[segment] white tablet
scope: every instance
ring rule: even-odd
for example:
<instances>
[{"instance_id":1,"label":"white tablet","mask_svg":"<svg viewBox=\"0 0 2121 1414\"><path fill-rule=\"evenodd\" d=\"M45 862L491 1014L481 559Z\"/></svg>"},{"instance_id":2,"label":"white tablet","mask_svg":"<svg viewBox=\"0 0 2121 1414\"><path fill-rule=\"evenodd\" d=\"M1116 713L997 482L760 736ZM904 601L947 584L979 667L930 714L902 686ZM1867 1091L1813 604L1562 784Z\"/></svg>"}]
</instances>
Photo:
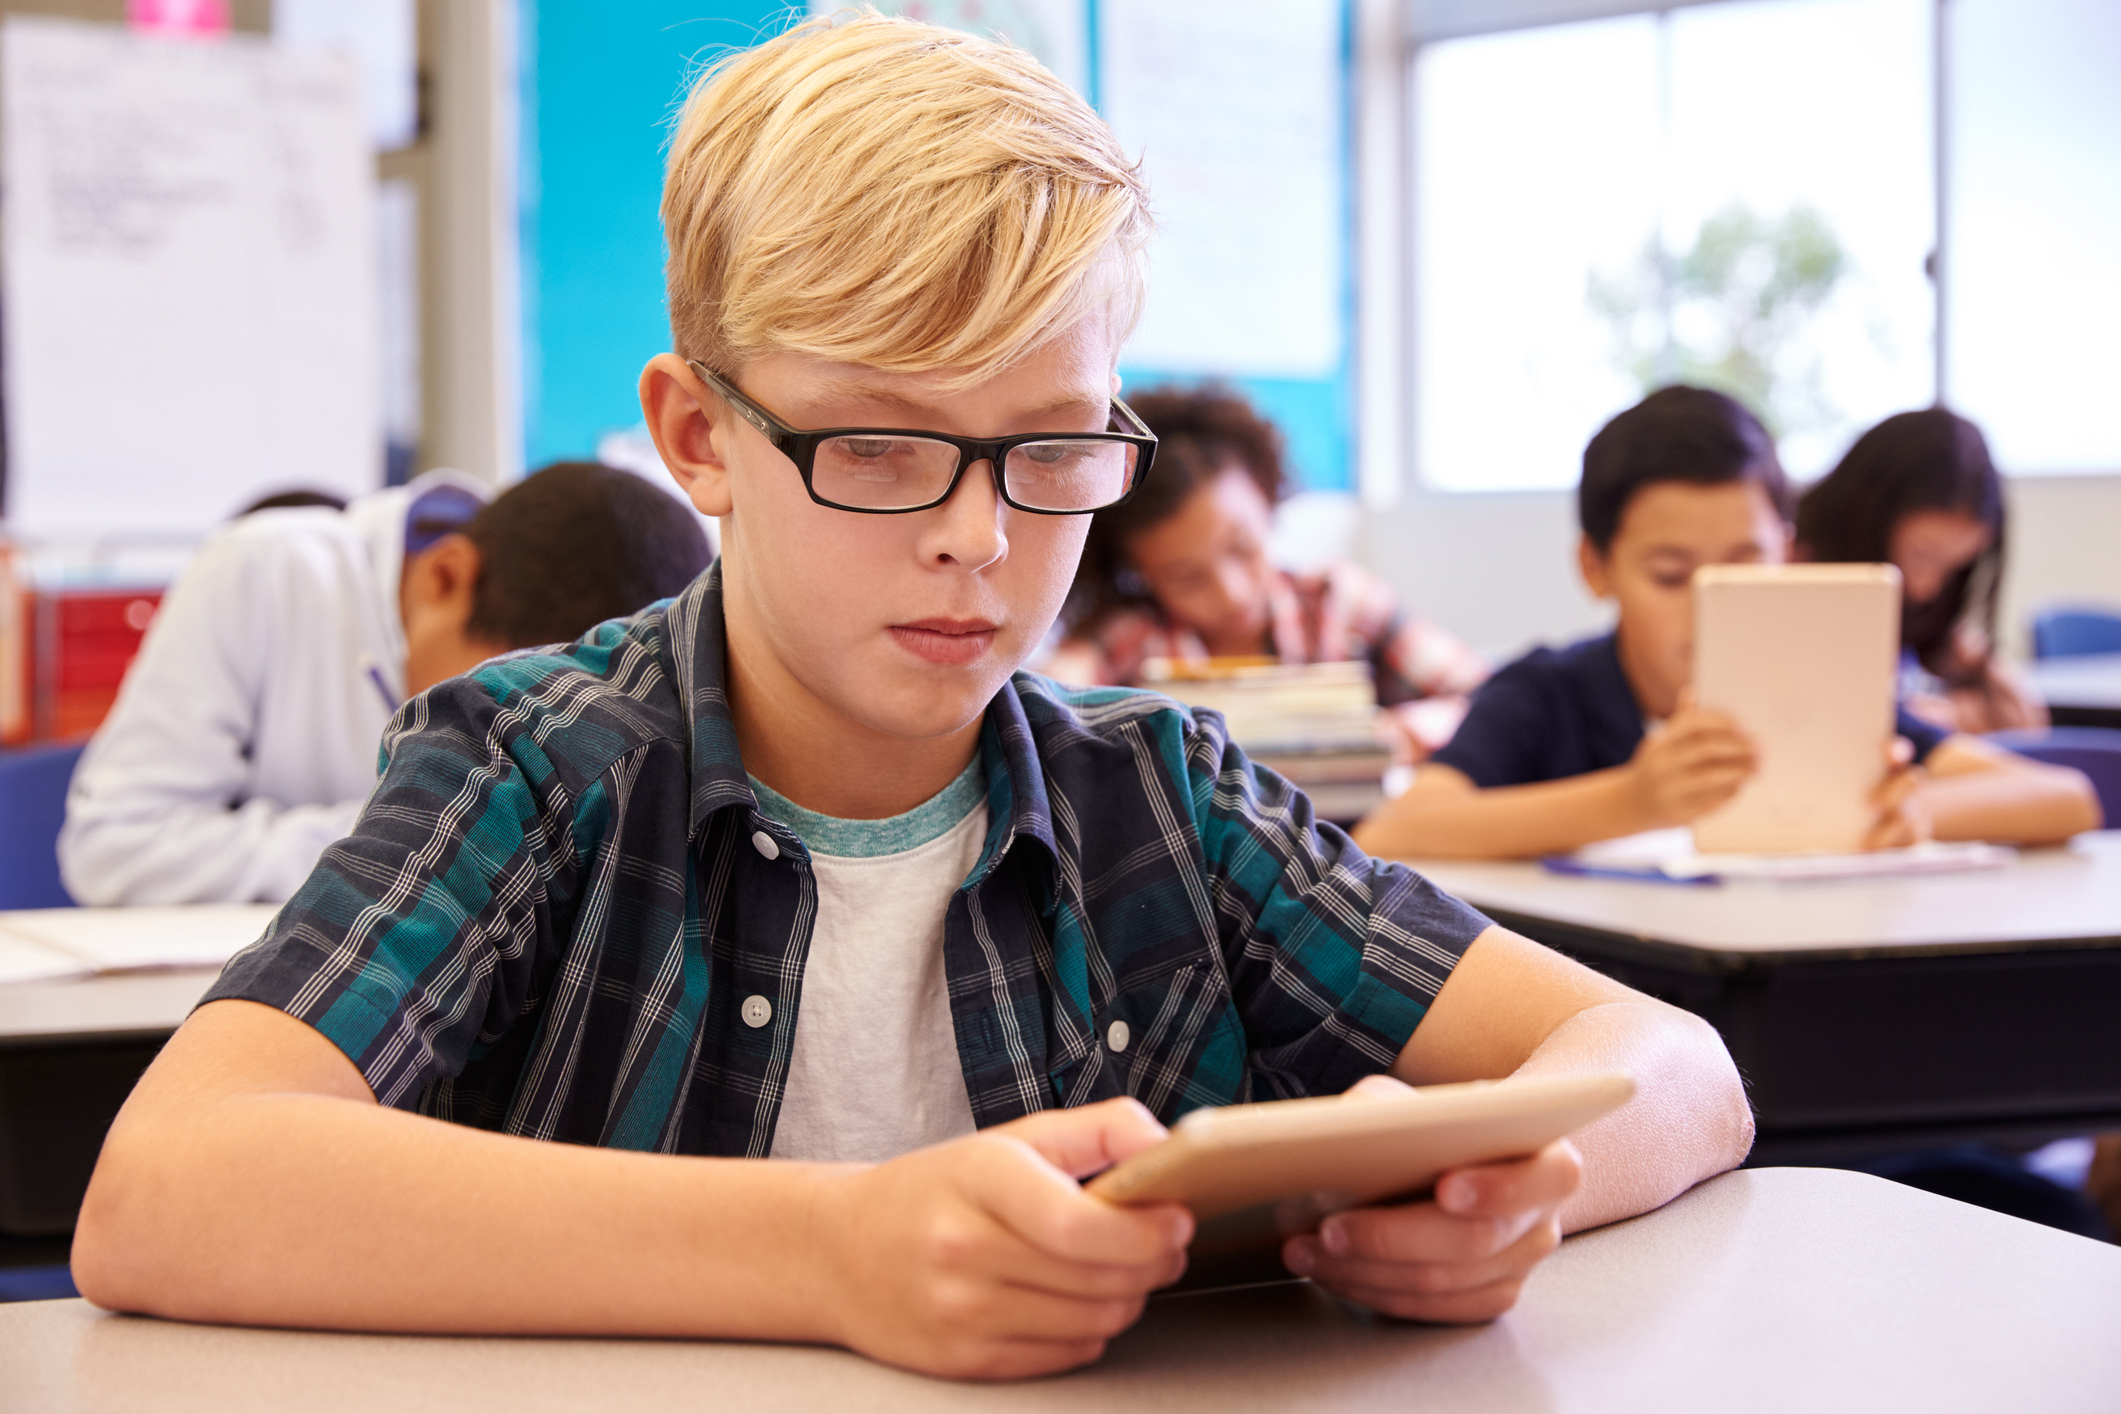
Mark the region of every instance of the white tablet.
<instances>
[{"instance_id":1,"label":"white tablet","mask_svg":"<svg viewBox=\"0 0 2121 1414\"><path fill-rule=\"evenodd\" d=\"M1623 1075L1530 1078L1425 1087L1403 1097L1358 1095L1262 1103L1194 1111L1178 1121L1165 1141L1109 1169L1086 1185L1090 1194L1117 1204L1181 1202L1200 1222L1189 1256L1188 1287L1285 1276L1276 1256L1281 1238L1314 1229L1330 1213L1381 1199L1419 1197L1450 1169L1521 1157L1567 1135L1632 1098L1634 1083Z\"/></svg>"},{"instance_id":2,"label":"white tablet","mask_svg":"<svg viewBox=\"0 0 2121 1414\"><path fill-rule=\"evenodd\" d=\"M1698 705L1728 713L1755 740L1760 768L1729 803L1694 824L1695 849L1702 852L1760 853L1858 849L1875 816L1869 799L1885 772L1887 745L1894 731L1900 616L1900 577L1891 565L1732 566L1705 566L1694 574L1693 688Z\"/></svg>"}]
</instances>

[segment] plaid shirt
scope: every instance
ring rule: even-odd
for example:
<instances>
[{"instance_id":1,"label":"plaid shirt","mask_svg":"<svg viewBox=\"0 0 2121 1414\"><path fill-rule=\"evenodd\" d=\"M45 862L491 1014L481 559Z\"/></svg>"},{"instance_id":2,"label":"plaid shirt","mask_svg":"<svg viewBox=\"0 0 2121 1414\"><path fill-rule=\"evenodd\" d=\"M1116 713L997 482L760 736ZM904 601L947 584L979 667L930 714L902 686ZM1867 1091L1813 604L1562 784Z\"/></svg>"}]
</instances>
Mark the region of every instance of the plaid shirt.
<instances>
[{"instance_id":1,"label":"plaid shirt","mask_svg":"<svg viewBox=\"0 0 2121 1414\"><path fill-rule=\"evenodd\" d=\"M206 999L243 998L275 1006L313 1026L352 1058L381 1102L505 1132L580 1143L696 1154L766 1156L786 1083L818 893L803 842L760 811L741 762L727 700L719 570L680 596L559 650L506 656L409 702L384 738L384 773L352 836L332 846L262 939L233 960ZM1050 1107L1134 1094L1167 1122L1195 1106L1334 1092L1391 1064L1484 919L1401 866L1373 860L1312 816L1305 798L1227 743L1219 719L1147 693L1069 689L1021 672L989 704L981 737L991 823L980 861L949 902L943 954L955 1031L975 1120L984 1127Z\"/></svg>"}]
</instances>

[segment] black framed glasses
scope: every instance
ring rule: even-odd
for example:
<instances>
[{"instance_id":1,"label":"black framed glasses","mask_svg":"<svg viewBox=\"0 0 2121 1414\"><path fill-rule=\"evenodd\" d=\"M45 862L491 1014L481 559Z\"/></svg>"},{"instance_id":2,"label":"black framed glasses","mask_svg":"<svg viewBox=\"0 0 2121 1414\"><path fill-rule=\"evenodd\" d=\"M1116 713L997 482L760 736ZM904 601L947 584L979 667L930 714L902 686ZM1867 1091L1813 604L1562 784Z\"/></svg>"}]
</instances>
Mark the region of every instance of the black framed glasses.
<instances>
[{"instance_id":1,"label":"black framed glasses","mask_svg":"<svg viewBox=\"0 0 2121 1414\"><path fill-rule=\"evenodd\" d=\"M1041 433L982 440L914 429L847 427L804 431L788 426L699 362L688 360L690 368L796 466L813 501L856 513L893 514L925 510L944 504L955 492L967 468L983 459L991 464L1001 499L1018 510L1045 515L1085 514L1115 506L1128 499L1150 467L1158 439L1120 399L1112 399L1112 432L1060 435Z\"/></svg>"}]
</instances>

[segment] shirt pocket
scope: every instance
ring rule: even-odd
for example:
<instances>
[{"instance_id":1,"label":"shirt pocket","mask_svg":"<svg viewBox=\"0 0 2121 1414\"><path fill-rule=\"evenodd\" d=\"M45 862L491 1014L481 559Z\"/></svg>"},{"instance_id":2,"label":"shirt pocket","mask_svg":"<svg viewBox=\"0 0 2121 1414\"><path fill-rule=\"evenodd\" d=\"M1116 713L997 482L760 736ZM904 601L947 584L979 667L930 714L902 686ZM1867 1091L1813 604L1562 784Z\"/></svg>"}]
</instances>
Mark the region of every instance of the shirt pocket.
<instances>
[{"instance_id":1,"label":"shirt pocket","mask_svg":"<svg viewBox=\"0 0 2121 1414\"><path fill-rule=\"evenodd\" d=\"M1167 964L1141 976L1122 976L1113 997L1097 1014L1095 1040L1103 1052L1103 1063L1118 1080L1120 1090L1140 1100L1166 1124L1193 1108L1237 1102L1243 1098L1245 1046L1241 1024L1222 970L1206 959Z\"/></svg>"}]
</instances>

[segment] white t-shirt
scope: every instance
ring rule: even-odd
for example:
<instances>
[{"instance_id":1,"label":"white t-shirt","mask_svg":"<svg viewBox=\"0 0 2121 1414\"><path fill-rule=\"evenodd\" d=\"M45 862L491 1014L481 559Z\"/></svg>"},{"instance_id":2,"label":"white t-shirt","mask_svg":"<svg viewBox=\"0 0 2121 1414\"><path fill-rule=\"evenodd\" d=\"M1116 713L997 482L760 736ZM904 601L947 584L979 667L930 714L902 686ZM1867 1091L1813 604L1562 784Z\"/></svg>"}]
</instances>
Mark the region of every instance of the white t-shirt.
<instances>
[{"instance_id":1,"label":"white t-shirt","mask_svg":"<svg viewBox=\"0 0 2121 1414\"><path fill-rule=\"evenodd\" d=\"M906 814L879 821L843 821L805 810L754 781L762 811L795 831L809 852L819 900L803 974L787 1084L770 1153L772 1158L820 1161L876 1161L973 1132L974 1123L958 1051L943 964L943 927L951 897L979 861L989 822L984 775L977 757L965 773L937 796Z\"/></svg>"}]
</instances>

